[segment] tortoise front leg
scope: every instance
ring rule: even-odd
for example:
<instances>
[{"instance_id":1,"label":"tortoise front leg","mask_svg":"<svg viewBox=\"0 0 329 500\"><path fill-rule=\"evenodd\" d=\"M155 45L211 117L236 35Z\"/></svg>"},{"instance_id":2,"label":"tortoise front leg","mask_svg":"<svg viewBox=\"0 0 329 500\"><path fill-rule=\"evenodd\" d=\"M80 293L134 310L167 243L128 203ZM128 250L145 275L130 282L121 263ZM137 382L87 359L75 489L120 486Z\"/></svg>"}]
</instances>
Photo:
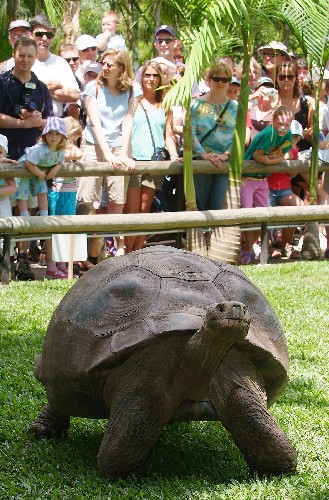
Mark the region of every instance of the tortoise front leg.
<instances>
[{"instance_id":1,"label":"tortoise front leg","mask_svg":"<svg viewBox=\"0 0 329 500\"><path fill-rule=\"evenodd\" d=\"M42 437L53 438L60 438L63 436L66 440L70 422L70 417L57 412L48 402L43 409L36 419L31 423L27 430L38 438Z\"/></svg>"}]
</instances>

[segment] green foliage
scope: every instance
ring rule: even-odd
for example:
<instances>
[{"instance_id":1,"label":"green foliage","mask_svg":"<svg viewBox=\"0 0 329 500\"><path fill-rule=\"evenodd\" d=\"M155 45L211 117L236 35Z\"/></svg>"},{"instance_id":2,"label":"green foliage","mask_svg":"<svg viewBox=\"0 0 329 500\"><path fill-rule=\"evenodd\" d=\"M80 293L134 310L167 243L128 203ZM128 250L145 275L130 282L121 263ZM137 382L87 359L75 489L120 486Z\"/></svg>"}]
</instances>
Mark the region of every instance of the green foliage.
<instances>
[{"instance_id":1,"label":"green foliage","mask_svg":"<svg viewBox=\"0 0 329 500\"><path fill-rule=\"evenodd\" d=\"M44 440L37 441L26 433L26 428L35 417L46 400L43 388L33 376L34 356L41 351L45 333L51 314L71 284L65 280L56 282L13 283L9 286L0 288L1 311L0 356L0 498L20 500L47 500L124 499L221 500L255 500L326 500L329 496L329 387L328 366L329 362L328 317L328 262L300 263L265 266L244 266L243 270L262 290L276 311L286 333L291 358L290 381L286 390L271 411L298 451L297 475L262 479L249 476L245 462L226 431L216 422L197 422L166 425L146 466L146 478L111 481L98 475L96 454L101 441L105 422L73 417L68 441Z\"/></svg>"}]
</instances>

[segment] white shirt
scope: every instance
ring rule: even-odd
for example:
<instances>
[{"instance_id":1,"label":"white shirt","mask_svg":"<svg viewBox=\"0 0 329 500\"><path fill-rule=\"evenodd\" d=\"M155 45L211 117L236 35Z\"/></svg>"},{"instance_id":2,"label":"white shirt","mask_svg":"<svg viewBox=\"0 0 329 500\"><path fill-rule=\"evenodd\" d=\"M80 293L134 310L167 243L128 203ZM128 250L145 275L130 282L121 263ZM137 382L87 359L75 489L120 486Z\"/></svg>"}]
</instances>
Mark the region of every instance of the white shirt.
<instances>
[{"instance_id":1,"label":"white shirt","mask_svg":"<svg viewBox=\"0 0 329 500\"><path fill-rule=\"evenodd\" d=\"M52 80L58 81L62 83L63 87L73 89L80 93L78 85L69 64L61 57L51 53L49 57L46 61L42 62L37 59L33 65L32 70L40 80L46 84ZM54 115L60 117L62 116L64 103L53 100L53 107Z\"/></svg>"}]
</instances>

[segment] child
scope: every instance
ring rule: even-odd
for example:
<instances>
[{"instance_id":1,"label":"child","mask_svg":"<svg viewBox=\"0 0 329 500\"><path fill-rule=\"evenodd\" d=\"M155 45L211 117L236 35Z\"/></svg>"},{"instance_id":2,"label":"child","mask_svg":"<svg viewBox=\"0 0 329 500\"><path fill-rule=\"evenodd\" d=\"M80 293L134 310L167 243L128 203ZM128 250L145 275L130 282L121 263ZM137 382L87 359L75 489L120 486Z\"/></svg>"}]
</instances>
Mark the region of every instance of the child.
<instances>
[{"instance_id":1,"label":"child","mask_svg":"<svg viewBox=\"0 0 329 500\"><path fill-rule=\"evenodd\" d=\"M273 114L272 121L272 125L265 128L257 134L251 142L244 156L244 160L254 160L265 165L277 164L283 161L285 153L291 149L292 143L292 136L290 128L292 117L291 112L284 106L280 106ZM240 192L242 208L263 207L269 206L269 187L266 179L267 173L243 174L242 183ZM245 238L245 246L240 256L240 260L241 264L252 264L255 260L255 255L253 251L253 245L258 237L258 232L250 231L246 231Z\"/></svg>"},{"instance_id":2,"label":"child","mask_svg":"<svg viewBox=\"0 0 329 500\"><path fill-rule=\"evenodd\" d=\"M48 192L49 215L76 215L76 199L77 185L76 178L72 177L55 177L53 180ZM73 162L79 160L81 157L80 149L76 146L77 142L82 135L82 128L79 122L72 117L65 117L64 121L66 125L67 133L67 144L64 152L66 161ZM68 272L67 266L65 262L55 262L51 260L47 260L47 265L46 278L49 279L67 278Z\"/></svg>"},{"instance_id":3,"label":"child","mask_svg":"<svg viewBox=\"0 0 329 500\"><path fill-rule=\"evenodd\" d=\"M25 153L17 162L24 164L29 171L34 175L30 178L21 178L16 180L17 184L17 190L15 196L18 202L19 211L21 216L28 216L28 200L30 193L34 196L38 196L39 215L44 216L48 215L47 189L47 185L46 181L53 178L61 167L64 165L64 150L66 146L66 140L67 134L65 122L62 118L56 117L48 117L41 137L41 141L34 146L25 149Z\"/></svg>"},{"instance_id":4,"label":"child","mask_svg":"<svg viewBox=\"0 0 329 500\"><path fill-rule=\"evenodd\" d=\"M16 184L14 178L0 179L0 217L7 217L12 216L12 211L9 196L16 192ZM6 136L0 134L0 163L8 163L17 164L17 161L6 158L6 156L8 153L8 141ZM0 252L2 256L3 254L2 239L0 239ZM13 248L11 252L13 254Z\"/></svg>"},{"instance_id":5,"label":"child","mask_svg":"<svg viewBox=\"0 0 329 500\"><path fill-rule=\"evenodd\" d=\"M122 36L115 33L121 23L118 16L115 12L110 10L105 12L102 17L102 33L96 36L96 40L98 44L97 48L98 50L98 55L101 56L103 52L111 48L118 49L127 50L124 38Z\"/></svg>"}]
</instances>

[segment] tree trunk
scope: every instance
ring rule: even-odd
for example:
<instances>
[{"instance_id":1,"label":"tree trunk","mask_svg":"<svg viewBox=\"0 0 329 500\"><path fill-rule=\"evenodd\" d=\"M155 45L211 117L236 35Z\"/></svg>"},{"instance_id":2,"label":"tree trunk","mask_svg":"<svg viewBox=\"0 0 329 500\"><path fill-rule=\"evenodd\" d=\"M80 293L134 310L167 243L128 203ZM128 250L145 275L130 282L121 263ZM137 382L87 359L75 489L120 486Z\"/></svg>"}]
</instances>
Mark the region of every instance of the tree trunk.
<instances>
[{"instance_id":1,"label":"tree trunk","mask_svg":"<svg viewBox=\"0 0 329 500\"><path fill-rule=\"evenodd\" d=\"M74 44L79 35L80 28L79 25L79 18L81 7L81 0L68 0L65 5L65 9L63 15L63 24L64 40L64 44L69 43Z\"/></svg>"}]
</instances>

